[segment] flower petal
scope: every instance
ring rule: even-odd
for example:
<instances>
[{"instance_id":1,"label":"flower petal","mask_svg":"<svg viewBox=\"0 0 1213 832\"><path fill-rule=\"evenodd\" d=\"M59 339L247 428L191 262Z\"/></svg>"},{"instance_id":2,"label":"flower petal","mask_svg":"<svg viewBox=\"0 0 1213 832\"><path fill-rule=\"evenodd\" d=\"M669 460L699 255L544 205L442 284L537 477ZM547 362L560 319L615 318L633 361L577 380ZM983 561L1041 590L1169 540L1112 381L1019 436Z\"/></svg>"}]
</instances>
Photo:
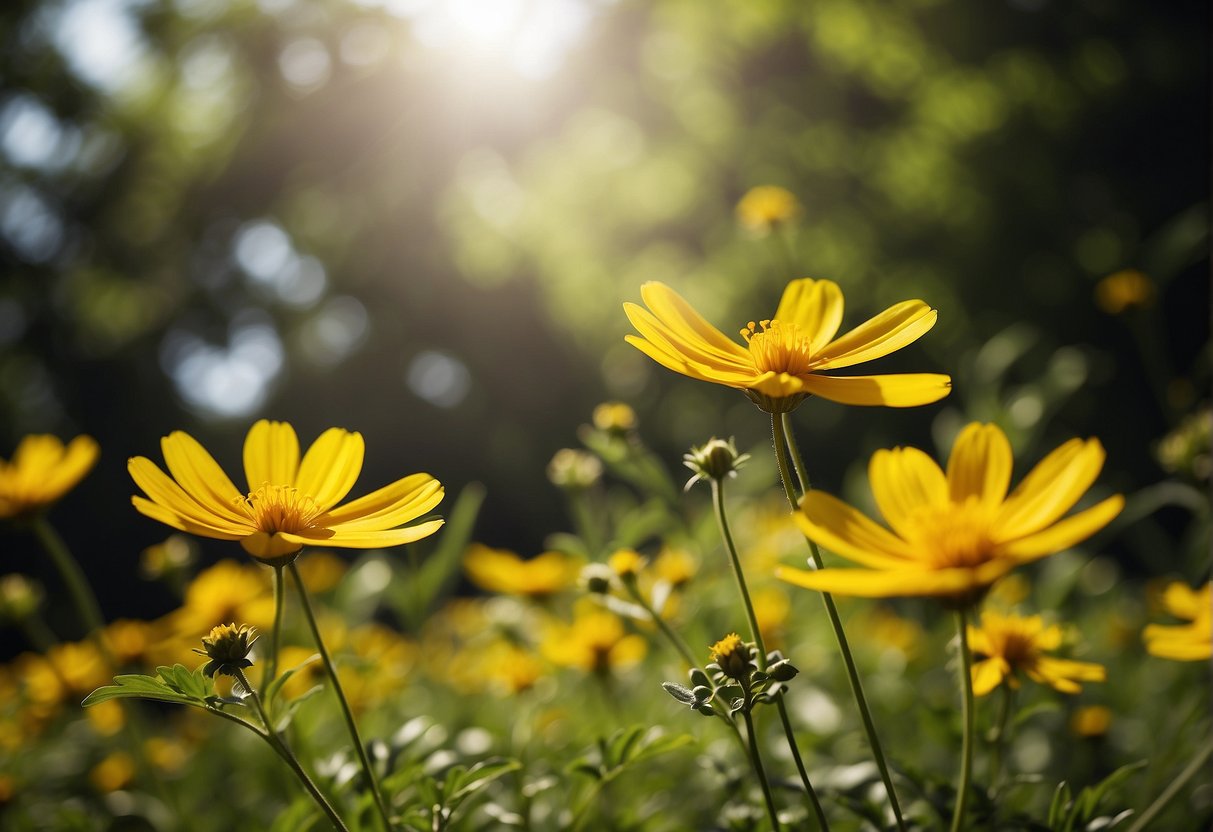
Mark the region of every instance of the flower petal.
<instances>
[{"instance_id":1,"label":"flower petal","mask_svg":"<svg viewBox=\"0 0 1213 832\"><path fill-rule=\"evenodd\" d=\"M97 441L86 435L76 437L68 443L57 463L46 473L42 486L42 493L50 500L57 499L77 484L93 468L100 451Z\"/></svg>"},{"instance_id":2,"label":"flower petal","mask_svg":"<svg viewBox=\"0 0 1213 832\"><path fill-rule=\"evenodd\" d=\"M810 490L801 501L799 511L793 513L794 520L806 536L823 546L852 561L876 568L903 568L917 559L906 543L846 503L822 491Z\"/></svg>"},{"instance_id":3,"label":"flower petal","mask_svg":"<svg viewBox=\"0 0 1213 832\"><path fill-rule=\"evenodd\" d=\"M895 305L866 321L831 343L824 346L814 358L813 370L834 369L851 366L885 356L908 345L922 336L933 327L937 319L937 312L920 300L909 300Z\"/></svg>"},{"instance_id":4,"label":"flower petal","mask_svg":"<svg viewBox=\"0 0 1213 832\"><path fill-rule=\"evenodd\" d=\"M402 525L428 512L440 503L445 493L441 483L428 474L420 473L411 475L351 502L335 508L317 520L318 524L339 531L363 531L389 529Z\"/></svg>"},{"instance_id":5,"label":"flower petal","mask_svg":"<svg viewBox=\"0 0 1213 832\"><path fill-rule=\"evenodd\" d=\"M1120 495L1114 495L1092 507L1067 518L1039 532L1003 544L999 550L1000 555L1012 558L1021 563L1033 560L1068 548L1089 537L1101 529L1117 516L1124 506L1124 498Z\"/></svg>"},{"instance_id":6,"label":"flower petal","mask_svg":"<svg viewBox=\"0 0 1213 832\"><path fill-rule=\"evenodd\" d=\"M1005 499L1012 472L1013 456L1009 441L1001 429L992 424L971 423L962 430L955 441L948 463L947 480L952 503L962 504L971 497L988 506L997 507Z\"/></svg>"},{"instance_id":7,"label":"flower petal","mask_svg":"<svg viewBox=\"0 0 1213 832\"><path fill-rule=\"evenodd\" d=\"M339 528L330 530L316 529L297 534L279 533L284 540L304 545L320 545L343 548L384 548L406 544L427 537L435 532L444 524L445 520L438 519L413 526L397 529L370 531L345 531Z\"/></svg>"},{"instance_id":8,"label":"flower petal","mask_svg":"<svg viewBox=\"0 0 1213 832\"><path fill-rule=\"evenodd\" d=\"M346 496L355 483L362 469L365 446L361 434L331 427L318 437L303 457L295 484L299 491L310 496L320 507L331 507Z\"/></svg>"},{"instance_id":9,"label":"flower petal","mask_svg":"<svg viewBox=\"0 0 1213 832\"><path fill-rule=\"evenodd\" d=\"M1010 666L1003 657L993 657L986 660L977 662L972 668L972 678L973 692L975 696L984 696L994 690L1010 672Z\"/></svg>"},{"instance_id":10,"label":"flower petal","mask_svg":"<svg viewBox=\"0 0 1213 832\"><path fill-rule=\"evenodd\" d=\"M791 281L784 291L774 319L783 322L795 323L810 340L810 354L815 355L834 337L842 321L844 302L842 293L837 284L829 280L815 280L806 278Z\"/></svg>"},{"instance_id":11,"label":"flower petal","mask_svg":"<svg viewBox=\"0 0 1213 832\"><path fill-rule=\"evenodd\" d=\"M161 439L162 451L170 474L179 485L199 503L215 515L237 523L243 522L246 516L236 505L246 496L239 492L226 474L205 448L190 435L180 431L176 431Z\"/></svg>"},{"instance_id":12,"label":"flower petal","mask_svg":"<svg viewBox=\"0 0 1213 832\"><path fill-rule=\"evenodd\" d=\"M748 357L748 351L708 322L684 299L667 285L656 281L651 281L641 285L641 295L645 304L661 323L685 340L699 342L721 354L743 359Z\"/></svg>"},{"instance_id":13,"label":"flower petal","mask_svg":"<svg viewBox=\"0 0 1213 832\"><path fill-rule=\"evenodd\" d=\"M694 334L688 336L667 326L649 311L633 304L624 304L625 313L639 334L645 339L668 354L715 369L752 374L755 372L753 359L747 351L738 346L736 352L721 351Z\"/></svg>"},{"instance_id":14,"label":"flower petal","mask_svg":"<svg viewBox=\"0 0 1213 832\"><path fill-rule=\"evenodd\" d=\"M746 372L727 372L710 368L701 363L689 361L684 355L674 352L669 348L633 335L627 335L624 340L635 347L666 368L695 379L742 389L750 386L758 377L753 370Z\"/></svg>"},{"instance_id":15,"label":"flower petal","mask_svg":"<svg viewBox=\"0 0 1213 832\"><path fill-rule=\"evenodd\" d=\"M244 466L250 493L267 484L289 486L294 485L298 474L300 449L296 432L289 423L264 420L255 423L246 436L243 451Z\"/></svg>"},{"instance_id":16,"label":"flower petal","mask_svg":"<svg viewBox=\"0 0 1213 832\"><path fill-rule=\"evenodd\" d=\"M251 525L232 521L225 515L218 515L185 491L146 457L135 457L128 460L128 470L137 485L152 501L188 522L236 535L246 534Z\"/></svg>"},{"instance_id":17,"label":"flower petal","mask_svg":"<svg viewBox=\"0 0 1213 832\"><path fill-rule=\"evenodd\" d=\"M1007 540L1023 537L1044 528L1065 514L1081 497L1096 479L1103 465L1105 453L1097 439L1086 440L1072 439L1050 453L1023 480L1003 505L992 528L996 540Z\"/></svg>"},{"instance_id":18,"label":"flower petal","mask_svg":"<svg viewBox=\"0 0 1213 832\"><path fill-rule=\"evenodd\" d=\"M986 563L976 569L954 568L935 570L910 570L827 569L812 571L778 567L775 573L777 578L809 589L852 596L874 598L903 597L947 597L963 595L987 586L1011 568L1012 563Z\"/></svg>"},{"instance_id":19,"label":"flower petal","mask_svg":"<svg viewBox=\"0 0 1213 832\"><path fill-rule=\"evenodd\" d=\"M139 496L132 496L132 503L138 512L148 517L178 530L204 537L217 539L232 540L240 539L243 534L220 529L207 525L199 524L186 519L165 507Z\"/></svg>"},{"instance_id":20,"label":"flower petal","mask_svg":"<svg viewBox=\"0 0 1213 832\"><path fill-rule=\"evenodd\" d=\"M942 508L948 504L948 484L943 472L931 457L917 448L903 447L890 450L879 450L873 455L869 464L869 480L877 505L888 524L904 538L912 539L915 529L914 517L925 508Z\"/></svg>"},{"instance_id":21,"label":"flower petal","mask_svg":"<svg viewBox=\"0 0 1213 832\"><path fill-rule=\"evenodd\" d=\"M822 398L844 404L869 406L910 407L932 403L947 396L951 388L950 376L939 374L903 374L839 377L811 373L803 377L805 390Z\"/></svg>"}]
</instances>

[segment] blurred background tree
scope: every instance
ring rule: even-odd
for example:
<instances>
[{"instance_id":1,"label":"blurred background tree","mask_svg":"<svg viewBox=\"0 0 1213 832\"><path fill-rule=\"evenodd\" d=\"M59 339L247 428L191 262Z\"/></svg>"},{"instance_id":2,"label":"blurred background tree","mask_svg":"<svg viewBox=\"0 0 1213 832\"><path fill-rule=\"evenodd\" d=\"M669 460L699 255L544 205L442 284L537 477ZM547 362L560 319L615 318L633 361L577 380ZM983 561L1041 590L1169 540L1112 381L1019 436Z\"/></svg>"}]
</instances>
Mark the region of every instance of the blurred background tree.
<instances>
[{"instance_id":1,"label":"blurred background tree","mask_svg":"<svg viewBox=\"0 0 1213 832\"><path fill-rule=\"evenodd\" d=\"M153 615L163 599L128 591L139 551L163 535L128 508L125 458L154 452L160 435L186 428L236 471L241 436L257 416L292 420L306 442L330 424L363 431L370 449L363 484L373 488L407 471L430 470L454 490L475 479L489 486L479 537L529 553L564 521L543 467L601 399L633 403L649 440L674 464L690 443L734 433L744 448L764 442L764 421L740 394L679 381L621 341L629 328L620 308L650 278L669 282L726 331L770 314L789 277L831 277L845 289L848 327L892 302L920 296L941 310L936 331L880 368L952 372L956 391L941 405L896 414L816 403L797 414L818 483L837 491L856 476L873 448L904 443L943 447L966 419L998 420L1028 458L1072 435L1098 435L1109 448L1109 485L1129 491L1163 479L1154 447L1208 396L1208 4L1144 4L1123 0L963 2L604 0L175 0L9 1L0 10L0 435L5 455L25 432L92 433L103 445L102 463L57 519L96 582L108 585L107 614ZM763 237L738 227L733 206L751 186L787 187L803 205L797 218ZM1164 572L1183 563L1165 507L1118 552L1126 569ZM33 542L8 537L12 549L34 561Z\"/></svg>"}]
</instances>

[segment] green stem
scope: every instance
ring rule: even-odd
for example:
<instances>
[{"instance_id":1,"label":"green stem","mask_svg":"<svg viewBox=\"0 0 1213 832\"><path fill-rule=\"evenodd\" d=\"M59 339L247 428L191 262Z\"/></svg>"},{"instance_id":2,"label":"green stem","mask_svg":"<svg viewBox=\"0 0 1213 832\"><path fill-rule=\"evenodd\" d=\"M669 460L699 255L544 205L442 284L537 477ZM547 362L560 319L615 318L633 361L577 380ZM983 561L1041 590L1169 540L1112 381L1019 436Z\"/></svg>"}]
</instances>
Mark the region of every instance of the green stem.
<instances>
[{"instance_id":1,"label":"green stem","mask_svg":"<svg viewBox=\"0 0 1213 832\"><path fill-rule=\"evenodd\" d=\"M295 562L291 561L289 567L319 654L339 703L351 739L369 784L385 830L392 831L392 826L388 810L376 775L360 737L355 720L340 682L333 662L325 646L304 584Z\"/></svg>"},{"instance_id":2,"label":"green stem","mask_svg":"<svg viewBox=\"0 0 1213 832\"><path fill-rule=\"evenodd\" d=\"M332 806L309 776L285 742L279 738L275 731L258 693L253 687L242 670L237 668L235 672L235 677L245 689L254 703L256 710L264 725L264 731L258 730L242 720L235 720L252 728L262 737L288 765L337 830L341 832L349 832L348 828Z\"/></svg>"},{"instance_id":3,"label":"green stem","mask_svg":"<svg viewBox=\"0 0 1213 832\"><path fill-rule=\"evenodd\" d=\"M748 686L746 692L746 704L742 711L749 743L751 760L754 769L762 789L767 810L774 832L778 832L781 828L771 789L761 759L752 718L750 712L750 700Z\"/></svg>"},{"instance_id":4,"label":"green stem","mask_svg":"<svg viewBox=\"0 0 1213 832\"><path fill-rule=\"evenodd\" d=\"M1146 829L1193 777L1197 775L1213 754L1213 739L1210 739L1184 769L1140 816L1136 820L1127 832L1141 832Z\"/></svg>"},{"instance_id":5,"label":"green stem","mask_svg":"<svg viewBox=\"0 0 1213 832\"><path fill-rule=\"evenodd\" d=\"M807 472L807 468L801 455L790 421L790 414L786 413L780 415L784 432L784 439L792 459L792 464L798 479L801 495L807 493L811 487Z\"/></svg>"},{"instance_id":6,"label":"green stem","mask_svg":"<svg viewBox=\"0 0 1213 832\"><path fill-rule=\"evenodd\" d=\"M951 832L957 832L961 830L966 809L972 769L974 721L974 700L972 684L972 660L967 637L967 612L963 609L958 609L955 614L961 660L960 670L962 693L962 712L963 732L961 770L957 791L956 803L951 825Z\"/></svg>"},{"instance_id":7,"label":"green stem","mask_svg":"<svg viewBox=\"0 0 1213 832\"><path fill-rule=\"evenodd\" d=\"M32 529L40 544L50 557L66 586L78 613L82 617L91 637L111 667L117 667L114 658L103 638L104 621L98 601L77 561L71 554L65 543L43 515L39 514L32 519Z\"/></svg>"},{"instance_id":8,"label":"green stem","mask_svg":"<svg viewBox=\"0 0 1213 832\"><path fill-rule=\"evenodd\" d=\"M284 603L285 585L282 566L273 566L274 615L271 633L270 647L262 680L263 687L267 685L277 677L277 673Z\"/></svg>"},{"instance_id":9,"label":"green stem","mask_svg":"<svg viewBox=\"0 0 1213 832\"><path fill-rule=\"evenodd\" d=\"M725 506L723 480L713 479L711 483L714 509L719 530L729 555L736 583L745 608L751 631L751 638L758 650L761 668L765 671L767 664L767 655L760 628L745 579L737 549L729 525ZM829 829L824 811L809 778L800 753L782 694L775 701L794 762L821 829Z\"/></svg>"},{"instance_id":10,"label":"green stem","mask_svg":"<svg viewBox=\"0 0 1213 832\"><path fill-rule=\"evenodd\" d=\"M602 555L603 545L603 534L598 521L598 515L593 509L591 502L592 496L589 488L575 488L568 491L569 507L576 531L585 543L592 556L596 559Z\"/></svg>"},{"instance_id":11,"label":"green stem","mask_svg":"<svg viewBox=\"0 0 1213 832\"><path fill-rule=\"evenodd\" d=\"M1014 690L1008 685L1003 685L999 714L994 732L990 739L992 745L989 776L989 787L992 795L995 791L1001 771L1002 753L1005 746L1010 714L1013 709Z\"/></svg>"},{"instance_id":12,"label":"green stem","mask_svg":"<svg viewBox=\"0 0 1213 832\"><path fill-rule=\"evenodd\" d=\"M908 832L887 763L842 622L832 595L821 591L821 596L842 657L852 692L871 748L890 802L898 830ZM772 433L777 464L785 493L792 511L798 511L798 502L792 482L788 458L789 448L794 451L798 478L807 490L811 489L811 482L805 466L780 414L772 414ZM810 538L806 537L810 552L810 559L816 569L823 569L823 561L816 543Z\"/></svg>"}]
</instances>

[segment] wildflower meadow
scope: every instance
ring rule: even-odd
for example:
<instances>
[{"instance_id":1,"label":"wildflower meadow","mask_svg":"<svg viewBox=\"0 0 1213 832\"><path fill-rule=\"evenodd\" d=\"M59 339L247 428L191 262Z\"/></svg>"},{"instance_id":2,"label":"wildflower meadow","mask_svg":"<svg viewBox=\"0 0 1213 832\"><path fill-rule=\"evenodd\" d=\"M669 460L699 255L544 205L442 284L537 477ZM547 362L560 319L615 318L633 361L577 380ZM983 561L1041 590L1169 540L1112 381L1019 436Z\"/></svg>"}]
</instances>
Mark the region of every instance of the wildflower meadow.
<instances>
[{"instance_id":1,"label":"wildflower meadow","mask_svg":"<svg viewBox=\"0 0 1213 832\"><path fill-rule=\"evenodd\" d=\"M619 0L30 0L0 17L0 711L0 830L99 832L561 830L1198 832L1213 827L1213 642L1208 182L1209 10L1200 4L883 2Z\"/></svg>"}]
</instances>

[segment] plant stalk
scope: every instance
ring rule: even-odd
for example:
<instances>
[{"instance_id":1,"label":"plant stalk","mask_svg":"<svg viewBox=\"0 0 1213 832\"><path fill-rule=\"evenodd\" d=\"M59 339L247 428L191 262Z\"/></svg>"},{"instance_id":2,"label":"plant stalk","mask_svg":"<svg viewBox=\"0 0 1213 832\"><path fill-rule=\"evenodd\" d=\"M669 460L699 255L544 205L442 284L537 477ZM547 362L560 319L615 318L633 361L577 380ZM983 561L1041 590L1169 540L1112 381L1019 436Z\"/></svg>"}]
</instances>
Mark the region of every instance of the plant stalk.
<instances>
[{"instance_id":1,"label":"plant stalk","mask_svg":"<svg viewBox=\"0 0 1213 832\"><path fill-rule=\"evenodd\" d=\"M319 654L341 709L347 728L372 792L384 829L391 832L392 826L389 813L375 772L360 737L354 717L338 677L335 666L324 644L310 601L309 597L296 563L292 561L289 567Z\"/></svg>"},{"instance_id":2,"label":"plant stalk","mask_svg":"<svg viewBox=\"0 0 1213 832\"><path fill-rule=\"evenodd\" d=\"M1213 754L1213 739L1209 739L1184 769L1153 802L1142 813L1129 828L1127 832L1141 832L1149 827L1154 820L1186 785L1198 774Z\"/></svg>"},{"instance_id":3,"label":"plant stalk","mask_svg":"<svg viewBox=\"0 0 1213 832\"><path fill-rule=\"evenodd\" d=\"M832 595L821 591L821 596L842 657L852 692L893 812L899 832L908 832L887 763L842 622ZM793 512L800 510L788 458L790 452L796 467L796 475L805 493L812 488L807 470L789 426L788 414L771 414L773 442L777 464L787 500ZM824 566L817 544L806 536L810 552L810 558L815 568L820 569Z\"/></svg>"},{"instance_id":4,"label":"plant stalk","mask_svg":"<svg viewBox=\"0 0 1213 832\"><path fill-rule=\"evenodd\" d=\"M974 721L974 699L972 683L972 662L967 635L967 611L962 608L955 613L961 659L960 669L962 694L962 713L963 731L961 767L955 807L950 829L954 832L961 832L966 809L972 769Z\"/></svg>"}]
</instances>

